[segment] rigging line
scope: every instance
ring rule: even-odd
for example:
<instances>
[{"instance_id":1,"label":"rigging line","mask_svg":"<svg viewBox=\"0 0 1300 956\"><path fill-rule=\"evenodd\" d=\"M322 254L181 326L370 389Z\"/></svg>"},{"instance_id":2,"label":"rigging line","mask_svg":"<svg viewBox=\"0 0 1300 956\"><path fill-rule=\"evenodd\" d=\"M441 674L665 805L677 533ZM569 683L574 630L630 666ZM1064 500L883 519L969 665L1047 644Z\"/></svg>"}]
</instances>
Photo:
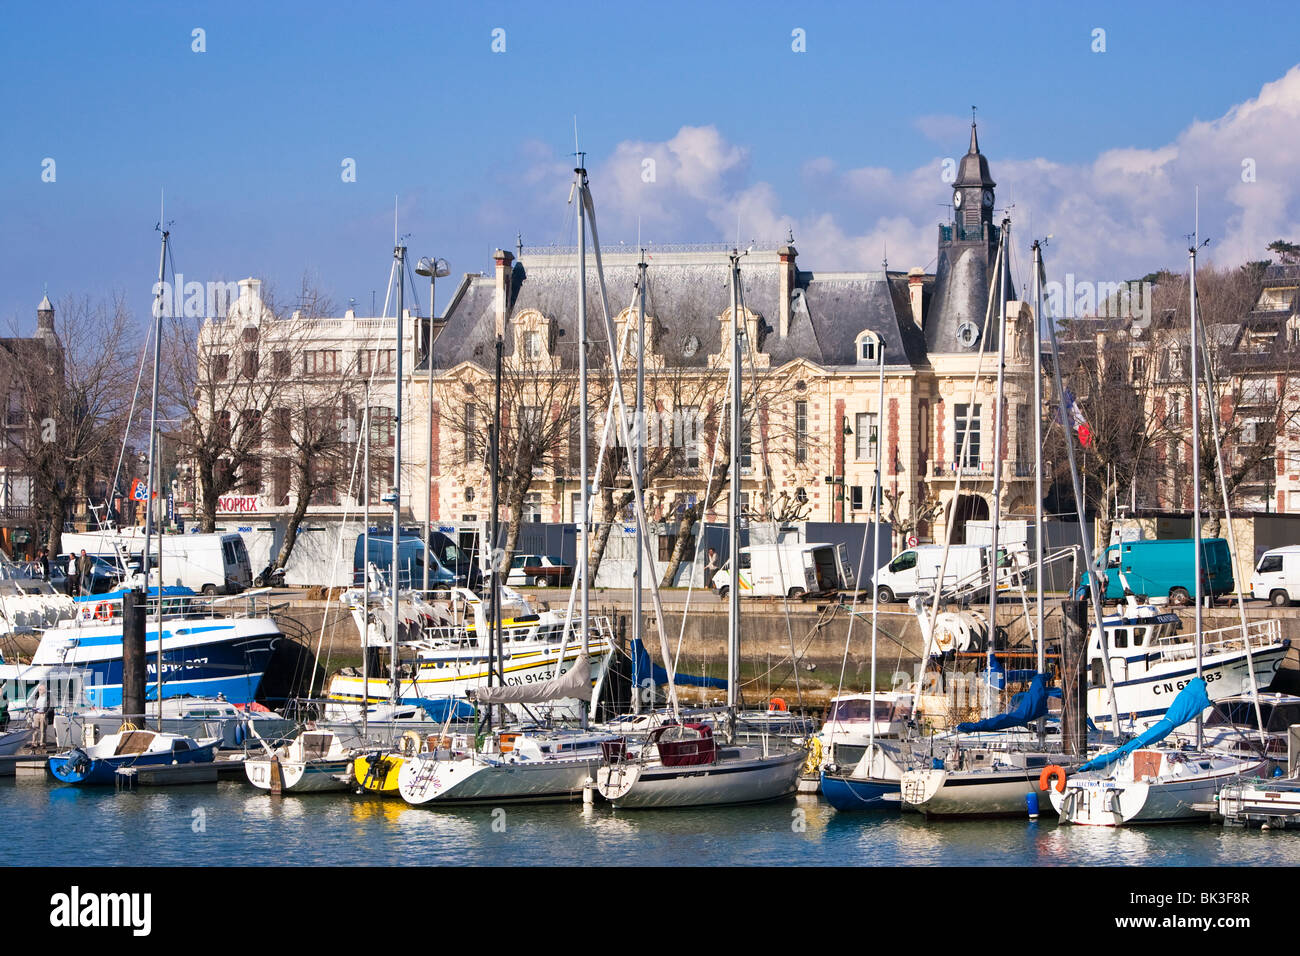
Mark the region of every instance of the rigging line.
<instances>
[{"instance_id":1,"label":"rigging line","mask_svg":"<svg viewBox=\"0 0 1300 956\"><path fill-rule=\"evenodd\" d=\"M944 547L936 580L934 597L927 624L922 626L922 637L924 642L917 680L917 692L918 698L922 690L929 650L931 646L938 615L947 563L956 524L962 485L963 469L961 464L969 453L971 434L971 414L977 394L993 311L994 287L990 282L984 327L981 336L975 371L972 380L962 445L958 454L958 465L951 506L952 510L947 524ZM1000 276L1006 243L1004 234L995 259L994 272ZM997 573L996 555L991 556L992 572L995 578ZM995 422L995 428L1001 428L1001 422ZM995 621L990 624L991 629L995 625Z\"/></svg>"},{"instance_id":2,"label":"rigging line","mask_svg":"<svg viewBox=\"0 0 1300 956\"><path fill-rule=\"evenodd\" d=\"M612 352L614 343L614 331L609 312L608 297L594 208L594 202L583 174L578 185L580 190L579 200L584 203L590 221L593 248L595 256L603 322L607 342ZM648 541L647 524L641 478L635 470L630 468L635 499L635 515L647 561L652 568L656 559ZM652 581L651 593L657 627L661 638L661 652L668 665L668 649L664 623L662 600L657 583ZM612 368L614 380L614 393L619 405L618 421L622 432L624 442L630 447L626 409L623 401L621 377L618 364L614 364ZM680 711L675 686L670 688L670 704L675 717L679 717Z\"/></svg>"},{"instance_id":3,"label":"rigging line","mask_svg":"<svg viewBox=\"0 0 1300 956\"><path fill-rule=\"evenodd\" d=\"M782 595L782 604L792 659L794 666L793 670L798 706L803 707L802 691L795 652L795 644L789 606L789 595L785 578L785 562L778 547L777 565ZM759 384L757 370L757 334L752 338L746 334L746 357L749 363L754 398L755 414L758 410ZM770 469L766 467L768 460L768 447L766 431L760 424L759 432L761 461L763 466L764 488L769 504L769 515L773 498L774 486ZM737 281L737 298L744 315L748 313L744 298L744 283ZM780 534L779 523L773 519L774 543L779 544Z\"/></svg>"},{"instance_id":4,"label":"rigging line","mask_svg":"<svg viewBox=\"0 0 1300 956\"><path fill-rule=\"evenodd\" d=\"M131 405L122 442L121 450L115 471L112 488L116 495L126 454L127 444L134 419L137 402L141 391L143 373L149 352L149 348L154 334L155 322L150 322L141 354L141 359ZM163 295L160 289L159 296Z\"/></svg>"},{"instance_id":5,"label":"rigging line","mask_svg":"<svg viewBox=\"0 0 1300 956\"><path fill-rule=\"evenodd\" d=\"M1219 432L1220 428L1214 387L1215 379L1209 358L1208 342L1205 331L1206 323L1200 320L1196 325L1202 351L1207 357L1204 367L1204 373L1208 407L1210 414L1210 430L1213 438L1219 483L1223 499L1224 515L1228 528L1230 556L1235 559L1239 554L1233 522ZM1267 741L1258 692L1258 687L1253 660L1253 655L1244 606L1244 593L1239 576L1233 575L1242 638L1245 645L1248 673L1252 686L1251 692L1262 747L1267 748ZM1195 401L1199 402L1199 383L1194 383ZM1197 317L1201 315L1199 295L1196 299Z\"/></svg>"}]
</instances>

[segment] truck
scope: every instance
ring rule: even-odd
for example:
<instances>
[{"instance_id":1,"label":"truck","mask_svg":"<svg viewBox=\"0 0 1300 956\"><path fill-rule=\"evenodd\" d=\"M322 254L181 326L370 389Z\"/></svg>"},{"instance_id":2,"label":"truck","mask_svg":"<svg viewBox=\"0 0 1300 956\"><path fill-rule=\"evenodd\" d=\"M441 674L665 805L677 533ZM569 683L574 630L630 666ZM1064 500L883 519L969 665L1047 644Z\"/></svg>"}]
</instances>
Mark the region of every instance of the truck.
<instances>
[{"instance_id":1,"label":"truck","mask_svg":"<svg viewBox=\"0 0 1300 956\"><path fill-rule=\"evenodd\" d=\"M237 594L252 586L251 562L243 539L238 533L158 534L151 542L150 572L161 567L162 585L187 587L204 594ZM81 550L103 558L111 564L119 564L122 558L133 571L140 571L145 537L136 529L120 531L104 531L62 534L62 547L64 556L77 556Z\"/></svg>"},{"instance_id":2,"label":"truck","mask_svg":"<svg viewBox=\"0 0 1300 956\"><path fill-rule=\"evenodd\" d=\"M939 568L943 566L943 588L950 589L979 585L986 576L985 572L987 545L949 545L946 564L943 559L944 545L922 545L906 549L891 559L889 563L875 572L872 582L880 602L887 603L900 599L905 599L923 591L933 591L939 575Z\"/></svg>"},{"instance_id":3,"label":"truck","mask_svg":"<svg viewBox=\"0 0 1300 956\"><path fill-rule=\"evenodd\" d=\"M1300 598L1300 544L1267 550L1261 556L1252 578L1251 587L1252 596L1257 599L1265 599L1275 606L1288 606Z\"/></svg>"},{"instance_id":4,"label":"truck","mask_svg":"<svg viewBox=\"0 0 1300 956\"><path fill-rule=\"evenodd\" d=\"M461 585L476 589L481 584L481 574L476 562L447 535L438 531L432 531L430 547L425 548L422 531L402 529L399 536L399 586L418 588L423 586L425 557L429 560L429 584L431 588L446 588ZM392 528L373 529L368 536L368 561L382 572L387 573L392 563ZM363 579L362 551L366 535L357 535L354 548L353 569L353 584L360 585Z\"/></svg>"},{"instance_id":5,"label":"truck","mask_svg":"<svg viewBox=\"0 0 1300 956\"><path fill-rule=\"evenodd\" d=\"M840 590L849 586L851 578L843 545L807 543L787 543L749 546L740 549L739 564L740 593L745 596L801 597L806 594L822 594ZM712 584L720 597L727 598L731 585L731 563L729 559L713 577Z\"/></svg>"},{"instance_id":6,"label":"truck","mask_svg":"<svg viewBox=\"0 0 1300 956\"><path fill-rule=\"evenodd\" d=\"M1196 591L1195 567L1196 563L1195 539L1124 540L1108 546L1097 569L1105 572L1107 579L1105 600L1119 600L1124 597L1125 585L1134 594L1153 599L1167 599L1173 605L1184 605L1191 602ZM1217 597L1231 593L1235 586L1230 552L1225 538L1202 539L1202 594ZM1087 581L1082 575L1079 584L1080 595L1087 592Z\"/></svg>"}]
</instances>

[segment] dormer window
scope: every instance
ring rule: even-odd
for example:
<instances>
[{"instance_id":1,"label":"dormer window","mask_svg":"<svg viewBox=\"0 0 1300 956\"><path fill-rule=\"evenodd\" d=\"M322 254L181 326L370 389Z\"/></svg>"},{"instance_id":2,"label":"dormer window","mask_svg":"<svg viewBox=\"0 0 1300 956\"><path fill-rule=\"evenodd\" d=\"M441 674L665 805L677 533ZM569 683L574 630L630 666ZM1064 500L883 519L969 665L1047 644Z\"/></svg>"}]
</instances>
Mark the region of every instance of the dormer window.
<instances>
[{"instance_id":1,"label":"dormer window","mask_svg":"<svg viewBox=\"0 0 1300 956\"><path fill-rule=\"evenodd\" d=\"M879 339L874 333L864 332L857 338L856 352L858 364L877 364L879 360Z\"/></svg>"},{"instance_id":2,"label":"dormer window","mask_svg":"<svg viewBox=\"0 0 1300 956\"><path fill-rule=\"evenodd\" d=\"M536 330L524 331L522 335L523 354L527 360L534 361L540 358L542 354L542 349L541 332Z\"/></svg>"}]
</instances>

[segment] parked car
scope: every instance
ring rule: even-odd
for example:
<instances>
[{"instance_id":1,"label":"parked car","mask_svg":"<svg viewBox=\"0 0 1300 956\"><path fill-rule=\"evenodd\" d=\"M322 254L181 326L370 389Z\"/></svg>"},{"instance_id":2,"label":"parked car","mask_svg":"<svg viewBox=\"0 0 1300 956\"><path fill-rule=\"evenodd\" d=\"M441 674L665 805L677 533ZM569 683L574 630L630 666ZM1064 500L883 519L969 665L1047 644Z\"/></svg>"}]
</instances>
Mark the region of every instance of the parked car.
<instances>
[{"instance_id":1,"label":"parked car","mask_svg":"<svg viewBox=\"0 0 1300 956\"><path fill-rule=\"evenodd\" d=\"M1253 575L1251 585L1252 596L1258 599L1267 599L1275 606L1287 606L1300 599L1300 546L1293 545L1267 551L1262 555Z\"/></svg>"},{"instance_id":2,"label":"parked car","mask_svg":"<svg viewBox=\"0 0 1300 956\"><path fill-rule=\"evenodd\" d=\"M534 554L514 555L505 583L509 586L528 586L539 587L556 586L563 587L572 583L573 568L553 556Z\"/></svg>"}]
</instances>

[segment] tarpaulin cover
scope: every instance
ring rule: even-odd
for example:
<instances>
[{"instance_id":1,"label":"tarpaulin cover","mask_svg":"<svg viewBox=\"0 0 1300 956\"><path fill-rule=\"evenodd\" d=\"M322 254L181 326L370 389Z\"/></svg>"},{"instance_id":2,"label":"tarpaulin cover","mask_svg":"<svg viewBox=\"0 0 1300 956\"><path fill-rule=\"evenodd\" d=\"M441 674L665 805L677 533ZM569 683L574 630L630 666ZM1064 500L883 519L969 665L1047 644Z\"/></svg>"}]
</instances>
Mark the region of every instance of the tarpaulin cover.
<instances>
[{"instance_id":1,"label":"tarpaulin cover","mask_svg":"<svg viewBox=\"0 0 1300 956\"><path fill-rule=\"evenodd\" d=\"M976 722L965 722L958 724L958 732L971 733L1000 730L1018 726L1027 726L1032 722L1047 714L1048 689L1046 685L1047 675L1037 673L1033 678L1029 689L1013 698L1011 709L1005 713Z\"/></svg>"},{"instance_id":2,"label":"tarpaulin cover","mask_svg":"<svg viewBox=\"0 0 1300 956\"><path fill-rule=\"evenodd\" d=\"M648 677L655 685L668 684L667 671L661 666L654 664L640 639L632 639L633 685L640 688ZM679 673L674 676L677 685L726 689L727 683L726 679L704 677Z\"/></svg>"},{"instance_id":3,"label":"tarpaulin cover","mask_svg":"<svg viewBox=\"0 0 1300 956\"><path fill-rule=\"evenodd\" d=\"M1193 720L1211 704L1204 679L1195 677L1176 697L1162 720L1152 726L1142 734L1113 751L1102 754L1079 767L1080 772L1104 768L1132 752L1161 741L1179 726Z\"/></svg>"}]
</instances>

